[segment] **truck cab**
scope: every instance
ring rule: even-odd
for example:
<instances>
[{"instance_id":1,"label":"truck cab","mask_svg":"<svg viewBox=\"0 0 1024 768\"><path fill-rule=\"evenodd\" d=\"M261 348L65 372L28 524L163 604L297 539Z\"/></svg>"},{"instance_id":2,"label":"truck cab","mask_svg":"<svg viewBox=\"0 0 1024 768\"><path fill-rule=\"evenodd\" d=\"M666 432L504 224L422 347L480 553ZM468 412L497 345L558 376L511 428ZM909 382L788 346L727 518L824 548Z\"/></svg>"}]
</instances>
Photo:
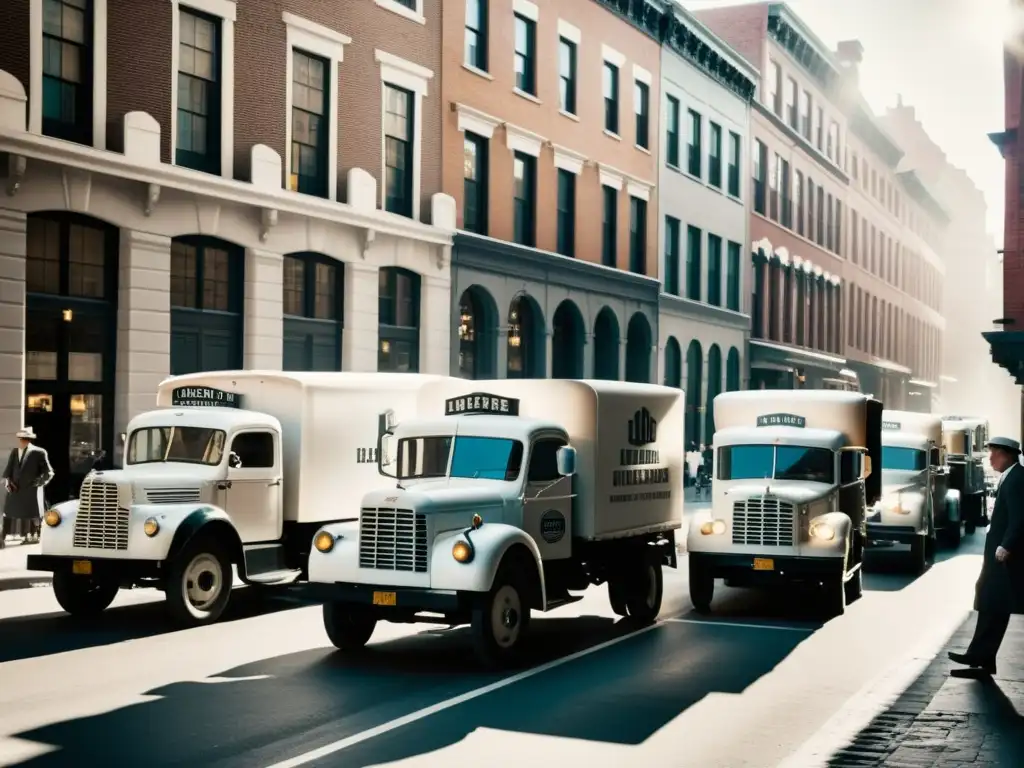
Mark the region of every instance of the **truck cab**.
<instances>
[{"instance_id":1,"label":"truck cab","mask_svg":"<svg viewBox=\"0 0 1024 768\"><path fill-rule=\"evenodd\" d=\"M948 473L944 464L941 416L921 413L887 410L883 412L882 449L882 496L869 511L867 527L869 544L875 546L910 545L909 561L915 573L921 573L933 561L937 543L940 537L957 546L960 540L960 492L948 488Z\"/></svg>"},{"instance_id":2,"label":"truck cab","mask_svg":"<svg viewBox=\"0 0 1024 768\"><path fill-rule=\"evenodd\" d=\"M823 390L727 392L715 398L715 477L711 510L692 516L687 537L691 599L697 612L710 612L716 579L723 578L732 586L768 587L806 582L820 589L824 610L830 615L840 614L861 592L866 510L880 495L880 478L871 468L880 458L881 403L859 393Z\"/></svg>"},{"instance_id":3,"label":"truck cab","mask_svg":"<svg viewBox=\"0 0 1024 768\"><path fill-rule=\"evenodd\" d=\"M965 534L972 535L979 526L983 527L988 525L988 485L985 474L984 461L987 455L985 446L988 440L988 422L980 417L951 415L942 417L942 437L949 474L949 487L959 492Z\"/></svg>"}]
</instances>

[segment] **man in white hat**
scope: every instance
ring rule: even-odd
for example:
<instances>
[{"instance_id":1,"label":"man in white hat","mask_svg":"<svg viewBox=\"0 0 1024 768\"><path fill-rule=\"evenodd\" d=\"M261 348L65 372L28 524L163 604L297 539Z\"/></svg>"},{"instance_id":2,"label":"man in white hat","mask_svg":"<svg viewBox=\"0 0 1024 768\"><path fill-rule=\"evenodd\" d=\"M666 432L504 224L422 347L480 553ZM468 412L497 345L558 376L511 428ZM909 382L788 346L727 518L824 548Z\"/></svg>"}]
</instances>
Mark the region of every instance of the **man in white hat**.
<instances>
[{"instance_id":1,"label":"man in white hat","mask_svg":"<svg viewBox=\"0 0 1024 768\"><path fill-rule=\"evenodd\" d=\"M1020 466L1021 447L1018 441L1004 437L994 437L987 442L992 469L999 473L994 508L986 539L982 572L977 582L974 608L979 613L973 640L965 653L949 652L949 658L957 663L967 665L971 669L954 669L951 674L958 677L971 677L996 674L996 657L1008 626L1011 613L1024 613L1024 467Z\"/></svg>"},{"instance_id":2,"label":"man in white hat","mask_svg":"<svg viewBox=\"0 0 1024 768\"><path fill-rule=\"evenodd\" d=\"M12 450L2 477L7 491L3 511L4 522L3 535L5 539L8 525L17 526L25 541L38 539L38 523L44 511L43 488L52 478L54 474L46 451L32 443L36 436L32 427L24 427L15 433L20 445Z\"/></svg>"}]
</instances>

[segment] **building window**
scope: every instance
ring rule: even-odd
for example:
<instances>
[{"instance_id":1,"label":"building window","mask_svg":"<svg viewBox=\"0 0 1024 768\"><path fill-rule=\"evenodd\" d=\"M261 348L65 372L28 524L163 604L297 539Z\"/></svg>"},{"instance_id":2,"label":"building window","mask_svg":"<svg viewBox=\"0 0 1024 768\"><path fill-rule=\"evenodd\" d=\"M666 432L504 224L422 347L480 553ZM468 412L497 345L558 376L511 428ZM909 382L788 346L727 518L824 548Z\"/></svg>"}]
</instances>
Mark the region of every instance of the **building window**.
<instances>
[{"instance_id":1,"label":"building window","mask_svg":"<svg viewBox=\"0 0 1024 768\"><path fill-rule=\"evenodd\" d=\"M701 301L701 247L702 231L696 227L688 226L687 231L687 298L696 301Z\"/></svg>"},{"instance_id":2,"label":"building window","mask_svg":"<svg viewBox=\"0 0 1024 768\"><path fill-rule=\"evenodd\" d=\"M789 124L794 130L798 130L799 125L798 104L798 95L799 91L797 83L794 78L788 78L785 99L785 118Z\"/></svg>"},{"instance_id":3,"label":"building window","mask_svg":"<svg viewBox=\"0 0 1024 768\"><path fill-rule=\"evenodd\" d=\"M823 150L824 126L824 113L822 107L818 107L816 115L817 118L816 123L816 145L819 152Z\"/></svg>"},{"instance_id":4,"label":"building window","mask_svg":"<svg viewBox=\"0 0 1024 768\"><path fill-rule=\"evenodd\" d=\"M219 57L221 24L217 19L182 9L179 18L179 50L176 164L201 171L219 174L221 163L220 141L221 125L220 105L221 95Z\"/></svg>"},{"instance_id":5,"label":"building window","mask_svg":"<svg viewBox=\"0 0 1024 768\"><path fill-rule=\"evenodd\" d=\"M716 306L721 306L721 292L722 274L721 270L722 254L722 240L719 236L708 233L708 280L707 303Z\"/></svg>"},{"instance_id":6,"label":"building window","mask_svg":"<svg viewBox=\"0 0 1024 768\"><path fill-rule=\"evenodd\" d=\"M327 127L330 113L328 80L329 62L294 49L292 73L292 138L289 189L321 197L328 197L328 144L329 134Z\"/></svg>"},{"instance_id":7,"label":"building window","mask_svg":"<svg viewBox=\"0 0 1024 768\"><path fill-rule=\"evenodd\" d=\"M514 56L515 70L515 87L520 91L532 95L536 95L536 27L535 22L515 13L515 52Z\"/></svg>"},{"instance_id":8,"label":"building window","mask_svg":"<svg viewBox=\"0 0 1024 768\"><path fill-rule=\"evenodd\" d=\"M617 135L619 131L619 71L616 66L606 61L603 65L604 125L605 130Z\"/></svg>"},{"instance_id":9,"label":"building window","mask_svg":"<svg viewBox=\"0 0 1024 768\"><path fill-rule=\"evenodd\" d=\"M812 134L812 99L809 91L805 90L801 92L800 103L800 125L799 130L802 136L810 142Z\"/></svg>"},{"instance_id":10,"label":"building window","mask_svg":"<svg viewBox=\"0 0 1024 768\"><path fill-rule=\"evenodd\" d=\"M43 134L88 145L92 140L92 15L89 0L45 0L43 19L43 71L42 90Z\"/></svg>"},{"instance_id":11,"label":"building window","mask_svg":"<svg viewBox=\"0 0 1024 768\"><path fill-rule=\"evenodd\" d=\"M780 194L780 223L787 228L792 228L792 202L790 184L790 169L788 161L778 157L779 165L778 170Z\"/></svg>"},{"instance_id":12,"label":"building window","mask_svg":"<svg viewBox=\"0 0 1024 768\"><path fill-rule=\"evenodd\" d=\"M838 165L840 160L840 155L838 143L838 126L833 120L829 125L827 137L826 156Z\"/></svg>"},{"instance_id":13,"label":"building window","mask_svg":"<svg viewBox=\"0 0 1024 768\"><path fill-rule=\"evenodd\" d=\"M713 122L709 122L710 135L709 162L709 184L720 189L722 185L721 175L722 153L722 132L721 127Z\"/></svg>"},{"instance_id":14,"label":"building window","mask_svg":"<svg viewBox=\"0 0 1024 768\"><path fill-rule=\"evenodd\" d=\"M666 161L668 165L678 168L680 163L679 155L680 151L679 139L680 129L680 101L674 97L668 95L667 100L666 133Z\"/></svg>"},{"instance_id":15,"label":"building window","mask_svg":"<svg viewBox=\"0 0 1024 768\"><path fill-rule=\"evenodd\" d=\"M816 241L818 245L825 246L825 218L824 214L825 194L820 186L816 197L817 209L816 224L817 236Z\"/></svg>"},{"instance_id":16,"label":"building window","mask_svg":"<svg viewBox=\"0 0 1024 768\"><path fill-rule=\"evenodd\" d=\"M519 244L533 247L535 242L536 158L520 152L515 152L513 172L514 182L514 241Z\"/></svg>"},{"instance_id":17,"label":"building window","mask_svg":"<svg viewBox=\"0 0 1024 768\"><path fill-rule=\"evenodd\" d=\"M804 216L805 214L803 173L799 171L794 171L794 187L793 194L795 210L795 228L797 233L801 235L805 234Z\"/></svg>"},{"instance_id":18,"label":"building window","mask_svg":"<svg viewBox=\"0 0 1024 768\"><path fill-rule=\"evenodd\" d=\"M171 259L171 280L170 307L226 312L239 312L242 298L236 289L237 281L232 273L234 265L231 252L225 248L188 242L177 239L172 242Z\"/></svg>"},{"instance_id":19,"label":"building window","mask_svg":"<svg viewBox=\"0 0 1024 768\"><path fill-rule=\"evenodd\" d=\"M343 264L315 254L293 254L283 257L283 370L303 370L336 371L341 370L341 335L343 282Z\"/></svg>"},{"instance_id":20,"label":"building window","mask_svg":"<svg viewBox=\"0 0 1024 768\"><path fill-rule=\"evenodd\" d=\"M835 250L834 235L833 212L833 197L828 193L826 201L826 235L825 240L826 248L831 251Z\"/></svg>"},{"instance_id":21,"label":"building window","mask_svg":"<svg viewBox=\"0 0 1024 768\"><path fill-rule=\"evenodd\" d=\"M576 114L577 68L577 47L575 43L564 38L560 38L559 45L560 106L561 111L571 114Z\"/></svg>"},{"instance_id":22,"label":"building window","mask_svg":"<svg viewBox=\"0 0 1024 768\"><path fill-rule=\"evenodd\" d=\"M483 235L487 235L488 209L488 140L480 136L468 132L464 133L464 180L463 229Z\"/></svg>"},{"instance_id":23,"label":"building window","mask_svg":"<svg viewBox=\"0 0 1024 768\"><path fill-rule=\"evenodd\" d=\"M637 274L646 274L647 211L647 203L642 199L630 196L630 271Z\"/></svg>"},{"instance_id":24,"label":"building window","mask_svg":"<svg viewBox=\"0 0 1024 768\"><path fill-rule=\"evenodd\" d=\"M419 372L419 332L420 276L402 268L387 267L379 269L378 332L378 371L395 372Z\"/></svg>"},{"instance_id":25,"label":"building window","mask_svg":"<svg viewBox=\"0 0 1024 768\"><path fill-rule=\"evenodd\" d=\"M487 71L488 67L487 56L487 0L466 0L465 43L465 63L470 66L481 71Z\"/></svg>"},{"instance_id":26,"label":"building window","mask_svg":"<svg viewBox=\"0 0 1024 768\"><path fill-rule=\"evenodd\" d=\"M841 201L838 199L835 200L835 252L841 256L845 256L845 250L843 246L843 242L842 235L843 231L842 227L843 209Z\"/></svg>"},{"instance_id":27,"label":"building window","mask_svg":"<svg viewBox=\"0 0 1024 768\"><path fill-rule=\"evenodd\" d=\"M726 308L735 311L740 311L740 279L741 243L729 242L727 246L726 285Z\"/></svg>"},{"instance_id":28,"label":"building window","mask_svg":"<svg viewBox=\"0 0 1024 768\"><path fill-rule=\"evenodd\" d=\"M774 60L770 60L769 64L768 83L768 107L777 115L782 116L782 75L781 68Z\"/></svg>"},{"instance_id":29,"label":"building window","mask_svg":"<svg viewBox=\"0 0 1024 768\"><path fill-rule=\"evenodd\" d=\"M636 80L634 90L634 99L636 138L636 145L645 149L649 149L649 85Z\"/></svg>"},{"instance_id":30,"label":"building window","mask_svg":"<svg viewBox=\"0 0 1024 768\"><path fill-rule=\"evenodd\" d=\"M766 211L766 189L765 178L767 162L767 147L755 138L753 144L753 175L754 208L757 213L765 215Z\"/></svg>"},{"instance_id":31,"label":"building window","mask_svg":"<svg viewBox=\"0 0 1024 768\"><path fill-rule=\"evenodd\" d=\"M384 120L385 154L385 210L405 216L413 217L413 191L414 106L413 95L410 91L384 83L385 111Z\"/></svg>"},{"instance_id":32,"label":"building window","mask_svg":"<svg viewBox=\"0 0 1024 768\"><path fill-rule=\"evenodd\" d=\"M680 292L680 245L679 241L680 235L680 220L666 215L665 222L664 289L666 293L678 296Z\"/></svg>"},{"instance_id":33,"label":"building window","mask_svg":"<svg viewBox=\"0 0 1024 768\"><path fill-rule=\"evenodd\" d=\"M702 159L701 155L702 151L702 116L693 110L689 110L690 130L688 148L688 173L699 178L702 174Z\"/></svg>"},{"instance_id":34,"label":"building window","mask_svg":"<svg viewBox=\"0 0 1024 768\"><path fill-rule=\"evenodd\" d=\"M618 195L617 190L609 186L602 186L602 202L603 208L602 231L602 265L610 267L617 267L617 205Z\"/></svg>"},{"instance_id":35,"label":"building window","mask_svg":"<svg viewBox=\"0 0 1024 768\"><path fill-rule=\"evenodd\" d=\"M779 181L781 158L777 153L774 156L774 161L768 170L769 174L769 189L768 212L769 217L775 221L779 221Z\"/></svg>"},{"instance_id":36,"label":"building window","mask_svg":"<svg viewBox=\"0 0 1024 768\"><path fill-rule=\"evenodd\" d=\"M738 198L740 195L740 167L741 137L737 134L730 131L728 177L728 194Z\"/></svg>"},{"instance_id":37,"label":"building window","mask_svg":"<svg viewBox=\"0 0 1024 768\"><path fill-rule=\"evenodd\" d=\"M576 176L570 171L563 169L558 169L557 230L557 252L563 255L571 257L575 255L575 237L576 187Z\"/></svg>"}]
</instances>

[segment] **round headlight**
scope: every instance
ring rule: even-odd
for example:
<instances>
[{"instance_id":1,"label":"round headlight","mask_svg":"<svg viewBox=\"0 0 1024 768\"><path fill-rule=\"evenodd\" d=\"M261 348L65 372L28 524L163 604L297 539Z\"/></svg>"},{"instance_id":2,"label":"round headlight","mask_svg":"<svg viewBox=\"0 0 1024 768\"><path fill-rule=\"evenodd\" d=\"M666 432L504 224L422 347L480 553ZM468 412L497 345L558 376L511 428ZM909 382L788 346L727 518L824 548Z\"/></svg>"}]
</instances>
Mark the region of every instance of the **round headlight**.
<instances>
[{"instance_id":1,"label":"round headlight","mask_svg":"<svg viewBox=\"0 0 1024 768\"><path fill-rule=\"evenodd\" d=\"M716 520L703 523L700 530L703 535L720 535L726 532L726 525L724 521L717 518Z\"/></svg>"},{"instance_id":2,"label":"round headlight","mask_svg":"<svg viewBox=\"0 0 1024 768\"><path fill-rule=\"evenodd\" d=\"M326 531L321 531L316 536L314 540L314 545L317 550L323 553L331 552L335 544L335 537Z\"/></svg>"},{"instance_id":3,"label":"round headlight","mask_svg":"<svg viewBox=\"0 0 1024 768\"><path fill-rule=\"evenodd\" d=\"M812 524L810 530L811 537L824 541L830 541L834 539L836 534L833 526L824 522Z\"/></svg>"},{"instance_id":4,"label":"round headlight","mask_svg":"<svg viewBox=\"0 0 1024 768\"><path fill-rule=\"evenodd\" d=\"M58 509L49 509L44 516L44 520L47 526L51 527L55 527L60 524L62 519Z\"/></svg>"},{"instance_id":5,"label":"round headlight","mask_svg":"<svg viewBox=\"0 0 1024 768\"><path fill-rule=\"evenodd\" d=\"M143 529L145 534L149 537L154 537L159 532L160 528L158 521L154 518L148 518L144 523Z\"/></svg>"},{"instance_id":6,"label":"round headlight","mask_svg":"<svg viewBox=\"0 0 1024 768\"><path fill-rule=\"evenodd\" d=\"M473 557L473 550L468 543L462 540L458 540L453 546L452 553L453 558L458 562L463 563L467 563L471 561Z\"/></svg>"}]
</instances>

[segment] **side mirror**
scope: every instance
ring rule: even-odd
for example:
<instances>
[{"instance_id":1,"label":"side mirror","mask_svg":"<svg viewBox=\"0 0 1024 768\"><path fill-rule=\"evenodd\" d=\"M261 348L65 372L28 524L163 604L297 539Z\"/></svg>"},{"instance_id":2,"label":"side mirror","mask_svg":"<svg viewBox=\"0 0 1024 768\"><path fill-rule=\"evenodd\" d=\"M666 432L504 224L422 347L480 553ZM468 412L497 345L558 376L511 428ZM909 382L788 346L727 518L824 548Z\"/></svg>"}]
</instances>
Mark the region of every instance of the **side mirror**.
<instances>
[{"instance_id":1,"label":"side mirror","mask_svg":"<svg viewBox=\"0 0 1024 768\"><path fill-rule=\"evenodd\" d=\"M238 469L242 468L242 461L238 454L233 451L229 453L228 459L228 463L229 467L234 469Z\"/></svg>"},{"instance_id":2,"label":"side mirror","mask_svg":"<svg viewBox=\"0 0 1024 768\"><path fill-rule=\"evenodd\" d=\"M567 445L558 449L556 456L557 472L562 476L573 476L576 472L576 468L577 456L575 448Z\"/></svg>"},{"instance_id":3,"label":"side mirror","mask_svg":"<svg viewBox=\"0 0 1024 768\"><path fill-rule=\"evenodd\" d=\"M390 431L379 435L377 443L377 454L378 472L383 476L391 478L397 477L397 469L390 469L395 463L394 449L395 443L394 434Z\"/></svg>"}]
</instances>

